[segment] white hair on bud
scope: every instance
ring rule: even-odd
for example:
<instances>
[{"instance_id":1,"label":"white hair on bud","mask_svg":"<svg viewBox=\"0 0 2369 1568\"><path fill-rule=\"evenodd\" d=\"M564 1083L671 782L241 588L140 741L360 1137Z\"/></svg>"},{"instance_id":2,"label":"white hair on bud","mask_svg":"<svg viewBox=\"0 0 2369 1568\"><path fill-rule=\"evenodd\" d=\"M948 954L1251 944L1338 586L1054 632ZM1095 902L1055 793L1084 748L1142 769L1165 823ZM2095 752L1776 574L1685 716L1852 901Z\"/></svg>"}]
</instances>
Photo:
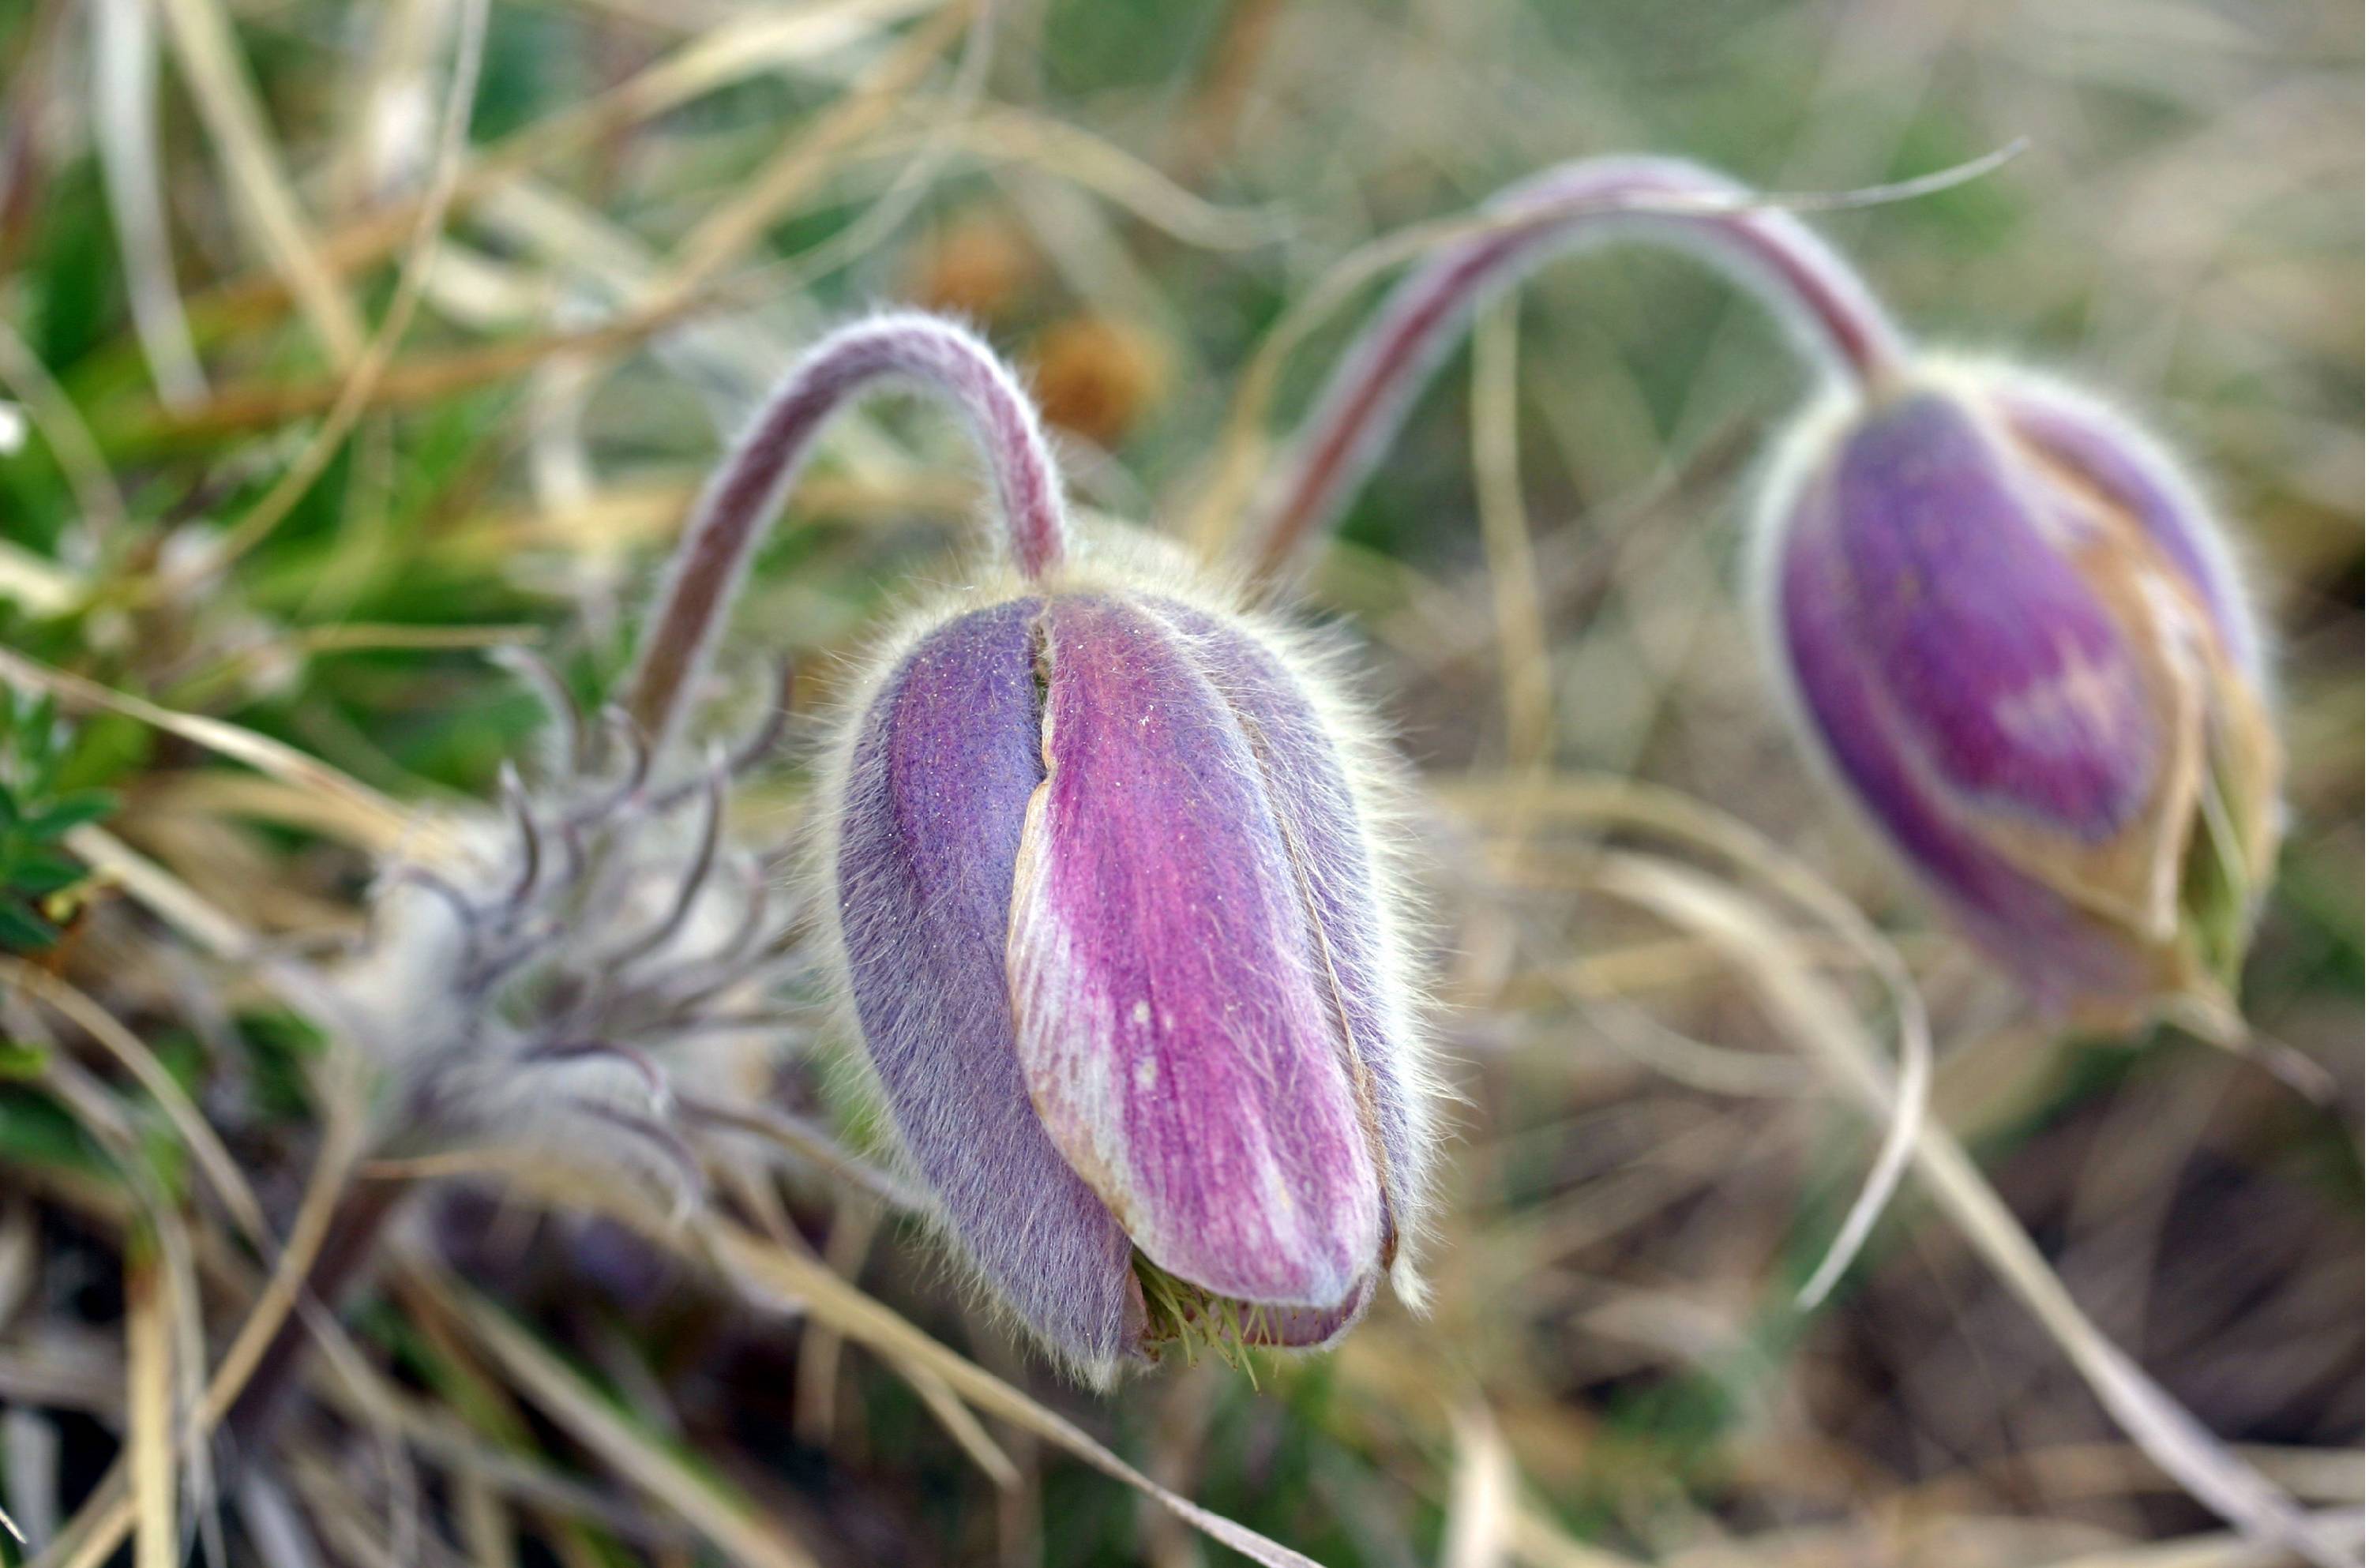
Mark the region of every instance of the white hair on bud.
<instances>
[{"instance_id":1,"label":"white hair on bud","mask_svg":"<svg viewBox=\"0 0 2369 1568\"><path fill-rule=\"evenodd\" d=\"M1821 467L1831 459L1847 427L1865 410L1865 401L1858 390L1836 383L1808 403L1760 456L1748 486L1741 596L1758 664L1777 695L1784 723L1799 737L1817 735L1785 644L1780 604L1782 552L1793 513ZM1822 742L1802 747L1824 784L1837 790L1848 788Z\"/></svg>"}]
</instances>

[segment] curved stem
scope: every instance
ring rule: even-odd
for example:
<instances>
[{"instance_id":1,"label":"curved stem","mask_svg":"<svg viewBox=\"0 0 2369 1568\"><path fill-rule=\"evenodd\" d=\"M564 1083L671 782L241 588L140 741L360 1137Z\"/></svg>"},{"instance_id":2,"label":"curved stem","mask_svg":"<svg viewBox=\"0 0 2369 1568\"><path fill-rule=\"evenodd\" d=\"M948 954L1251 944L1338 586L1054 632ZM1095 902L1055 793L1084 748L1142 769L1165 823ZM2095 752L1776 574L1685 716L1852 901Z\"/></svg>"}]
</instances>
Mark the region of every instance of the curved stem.
<instances>
[{"instance_id":1,"label":"curved stem","mask_svg":"<svg viewBox=\"0 0 2369 1568\"><path fill-rule=\"evenodd\" d=\"M1025 577L1039 579L1061 566L1066 551L1067 520L1059 476L1035 406L1001 361L976 336L948 320L917 313L897 313L850 325L818 343L785 376L711 478L686 526L660 605L647 625L624 706L656 751L679 726L684 701L705 662L764 525L776 514L828 420L854 396L886 377L915 380L951 402L966 418L990 470L1010 557Z\"/></svg>"},{"instance_id":2,"label":"curved stem","mask_svg":"<svg viewBox=\"0 0 2369 1568\"><path fill-rule=\"evenodd\" d=\"M1753 205L1749 189L1701 166L1666 158L1606 157L1561 166L1499 192L1486 210L1507 223L1448 248L1400 284L1345 353L1270 486L1250 534L1254 570L1271 575L1294 557L1309 538L1335 521L1481 300L1571 248L1625 239L1659 241L1689 248L1750 287L1790 326L1805 351L1828 370L1868 386L1884 382L1906 354L1906 341L1862 280L1835 250L1789 212Z\"/></svg>"}]
</instances>

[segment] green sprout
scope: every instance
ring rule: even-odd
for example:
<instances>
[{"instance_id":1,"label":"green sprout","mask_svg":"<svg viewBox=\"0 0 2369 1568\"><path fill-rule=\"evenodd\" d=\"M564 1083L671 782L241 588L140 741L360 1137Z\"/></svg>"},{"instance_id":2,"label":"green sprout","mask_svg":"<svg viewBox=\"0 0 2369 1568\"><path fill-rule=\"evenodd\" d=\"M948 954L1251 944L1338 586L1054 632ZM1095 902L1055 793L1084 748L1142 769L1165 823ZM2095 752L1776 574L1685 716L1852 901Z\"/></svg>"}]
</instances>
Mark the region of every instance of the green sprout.
<instances>
[{"instance_id":1,"label":"green sprout","mask_svg":"<svg viewBox=\"0 0 2369 1568\"><path fill-rule=\"evenodd\" d=\"M59 897L86 877L86 869L62 851L63 841L73 829L101 819L116 807L116 796L101 789L63 790L58 785L72 731L58 717L52 698L26 702L6 684L0 684L0 952L39 952L52 946L62 934L53 920Z\"/></svg>"},{"instance_id":2,"label":"green sprout","mask_svg":"<svg viewBox=\"0 0 2369 1568\"><path fill-rule=\"evenodd\" d=\"M1267 1307L1215 1295L1164 1270L1138 1250L1132 1255L1132 1267L1143 1293L1148 1321L1143 1342L1157 1354L1158 1348L1173 1343L1182 1349L1188 1366L1196 1364L1204 1350L1247 1376L1253 1389L1258 1386L1257 1366L1249 1352L1273 1340Z\"/></svg>"}]
</instances>

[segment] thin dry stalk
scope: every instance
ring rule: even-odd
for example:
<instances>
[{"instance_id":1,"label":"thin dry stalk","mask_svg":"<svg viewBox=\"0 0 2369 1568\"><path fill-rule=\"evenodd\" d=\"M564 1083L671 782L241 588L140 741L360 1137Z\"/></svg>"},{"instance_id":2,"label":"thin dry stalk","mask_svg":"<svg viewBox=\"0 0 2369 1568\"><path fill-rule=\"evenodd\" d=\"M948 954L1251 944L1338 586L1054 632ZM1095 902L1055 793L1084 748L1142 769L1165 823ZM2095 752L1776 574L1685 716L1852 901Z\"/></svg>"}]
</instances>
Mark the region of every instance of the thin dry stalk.
<instances>
[{"instance_id":1,"label":"thin dry stalk","mask_svg":"<svg viewBox=\"0 0 2369 1568\"><path fill-rule=\"evenodd\" d=\"M73 400L66 395L26 342L5 319L0 319L0 384L14 392L66 476L83 513L87 544L95 549L120 528L128 515L124 498L92 434Z\"/></svg>"},{"instance_id":2,"label":"thin dry stalk","mask_svg":"<svg viewBox=\"0 0 2369 1568\"><path fill-rule=\"evenodd\" d=\"M1440 1561L1443 1568L1498 1568L1510 1557L1518 1530L1517 1476L1511 1453L1488 1410L1482 1405L1459 1410L1454 1419L1457 1460L1447 1509L1447 1520Z\"/></svg>"},{"instance_id":3,"label":"thin dry stalk","mask_svg":"<svg viewBox=\"0 0 2369 1568\"><path fill-rule=\"evenodd\" d=\"M429 195L420 209L392 301L377 329L358 355L340 355L341 364L349 364L343 391L302 454L254 509L223 533L200 570L218 571L266 540L321 476L366 406L413 319L456 187L467 140L468 120L482 65L490 0L465 0ZM169 5L187 8L202 0L166 0Z\"/></svg>"},{"instance_id":4,"label":"thin dry stalk","mask_svg":"<svg viewBox=\"0 0 2369 1568\"><path fill-rule=\"evenodd\" d=\"M169 407L185 408L205 394L205 382L174 272L166 213L157 120L157 47L154 11L144 0L97 0L93 15L91 49L97 109L92 126L122 257L134 327L159 394Z\"/></svg>"},{"instance_id":5,"label":"thin dry stalk","mask_svg":"<svg viewBox=\"0 0 2369 1568\"><path fill-rule=\"evenodd\" d=\"M172 1434L172 1359L167 1276L153 1259L142 1259L136 1247L127 1262L125 1286L127 1448L130 1458L132 1496L136 1511L135 1560L138 1568L174 1568L179 1560Z\"/></svg>"},{"instance_id":6,"label":"thin dry stalk","mask_svg":"<svg viewBox=\"0 0 2369 1568\"><path fill-rule=\"evenodd\" d=\"M0 648L0 674L26 687L52 693L70 710L120 713L253 768L305 793L328 798L370 835L390 842L418 835L424 853L449 849L449 834L415 823L415 815L369 786L290 746L236 725L202 715L177 712Z\"/></svg>"},{"instance_id":7,"label":"thin dry stalk","mask_svg":"<svg viewBox=\"0 0 2369 1568\"><path fill-rule=\"evenodd\" d=\"M851 90L754 175L743 191L692 229L654 283L648 305L662 306L684 300L739 259L773 225L817 188L846 149L888 119L968 23L972 0L956 0L944 7L859 80Z\"/></svg>"},{"instance_id":8,"label":"thin dry stalk","mask_svg":"<svg viewBox=\"0 0 2369 1568\"><path fill-rule=\"evenodd\" d=\"M215 0L159 0L184 74L220 156L229 166L239 209L258 246L299 303L333 363L349 367L360 352L365 337L360 316L320 255L320 246L280 164L255 88L241 63L232 26Z\"/></svg>"},{"instance_id":9,"label":"thin dry stalk","mask_svg":"<svg viewBox=\"0 0 2369 1568\"><path fill-rule=\"evenodd\" d=\"M457 1282L414 1264L414 1277L432 1284L485 1347L537 1405L605 1462L685 1520L736 1562L760 1568L814 1568L814 1557L739 1499L728 1496L616 1413L575 1373L495 1307Z\"/></svg>"},{"instance_id":10,"label":"thin dry stalk","mask_svg":"<svg viewBox=\"0 0 2369 1568\"><path fill-rule=\"evenodd\" d=\"M1471 425L1479 511L1498 633L1509 768L1517 773L1543 767L1556 749L1552 679L1547 628L1537 589L1539 578L1522 493L1518 442L1517 299L1510 293L1483 313L1474 335Z\"/></svg>"},{"instance_id":11,"label":"thin dry stalk","mask_svg":"<svg viewBox=\"0 0 2369 1568\"><path fill-rule=\"evenodd\" d=\"M2283 1492L2208 1431L2095 1327L1963 1148L1941 1128L1926 1123L1915 1135L1915 1167L1961 1231L2024 1303L2133 1440L2202 1503L2255 1537L2329 1568L2348 1568L2354 1556L2302 1513ZM1621 853L1608 856L1602 887L1720 942L1792 1038L1846 1090L1885 1114L1894 1101L1894 1086L1847 1003L1795 954L1791 935L1730 887L1677 864Z\"/></svg>"},{"instance_id":12,"label":"thin dry stalk","mask_svg":"<svg viewBox=\"0 0 2369 1568\"><path fill-rule=\"evenodd\" d=\"M47 1003L105 1048L154 1099L246 1238L259 1250L269 1251L270 1236L259 1205L238 1165L182 1087L138 1036L84 992L43 969L0 955L0 979Z\"/></svg>"}]
</instances>

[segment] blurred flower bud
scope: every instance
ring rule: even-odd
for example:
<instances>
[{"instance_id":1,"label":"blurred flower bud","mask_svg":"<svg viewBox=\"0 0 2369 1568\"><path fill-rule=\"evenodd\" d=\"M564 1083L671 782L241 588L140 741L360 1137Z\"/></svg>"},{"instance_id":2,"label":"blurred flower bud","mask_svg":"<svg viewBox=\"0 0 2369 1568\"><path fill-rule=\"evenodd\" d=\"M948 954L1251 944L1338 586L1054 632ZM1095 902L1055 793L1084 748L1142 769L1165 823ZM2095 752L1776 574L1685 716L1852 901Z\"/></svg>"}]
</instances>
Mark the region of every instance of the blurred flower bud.
<instances>
[{"instance_id":1,"label":"blurred flower bud","mask_svg":"<svg viewBox=\"0 0 2369 1568\"><path fill-rule=\"evenodd\" d=\"M1044 266L1032 240L1005 212L982 205L965 212L928 235L909 261L907 293L917 304L981 321L996 321L1008 315L1040 278Z\"/></svg>"},{"instance_id":2,"label":"blurred flower bud","mask_svg":"<svg viewBox=\"0 0 2369 1568\"><path fill-rule=\"evenodd\" d=\"M1142 328L1103 317L1079 315L1050 326L1035 345L1033 382L1047 421L1108 449L1125 438L1165 390L1169 377L1168 353L1159 340Z\"/></svg>"},{"instance_id":3,"label":"blurred flower bud","mask_svg":"<svg viewBox=\"0 0 2369 1568\"><path fill-rule=\"evenodd\" d=\"M2238 965L2276 852L2281 765L2256 632L2237 571L2205 509L2159 448L2091 400L2022 372L1916 362L1893 383L1857 390L1812 414L1773 472L1762 518L1758 571L1774 650L1807 730L1889 841L1954 912L1970 936L2016 973L2045 1009L2080 1023L2122 1027L2171 1008L2226 1024Z\"/></svg>"},{"instance_id":4,"label":"blurred flower bud","mask_svg":"<svg viewBox=\"0 0 2369 1568\"><path fill-rule=\"evenodd\" d=\"M939 609L891 644L859 700L832 786L830 873L852 1004L903 1142L986 1281L1057 1354L1095 1379L1165 1344L1322 1345L1356 1320L1415 1219L1428 1161L1429 1098L1416 1058L1394 874L1378 841L1387 764L1299 644L1275 626L1190 591L1177 565L1117 571L1100 562Z\"/></svg>"}]
</instances>

